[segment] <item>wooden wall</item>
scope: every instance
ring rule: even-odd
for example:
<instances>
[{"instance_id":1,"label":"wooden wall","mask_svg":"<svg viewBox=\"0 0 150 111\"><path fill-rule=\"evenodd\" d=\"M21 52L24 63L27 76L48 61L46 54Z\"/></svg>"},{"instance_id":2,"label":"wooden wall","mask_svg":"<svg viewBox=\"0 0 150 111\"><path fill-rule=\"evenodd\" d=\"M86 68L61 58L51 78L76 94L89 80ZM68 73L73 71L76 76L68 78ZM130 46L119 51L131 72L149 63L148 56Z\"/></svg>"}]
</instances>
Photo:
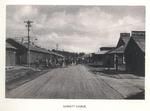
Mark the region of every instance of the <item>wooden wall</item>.
<instances>
[{"instance_id":1,"label":"wooden wall","mask_svg":"<svg viewBox=\"0 0 150 111\"><path fill-rule=\"evenodd\" d=\"M144 76L145 74L145 53L141 51L141 50L133 40L131 40L127 47L125 52L126 64L126 70L131 73L138 75Z\"/></svg>"},{"instance_id":2,"label":"wooden wall","mask_svg":"<svg viewBox=\"0 0 150 111\"><path fill-rule=\"evenodd\" d=\"M16 51L12 49L6 49L6 66L12 66L16 65Z\"/></svg>"}]
</instances>

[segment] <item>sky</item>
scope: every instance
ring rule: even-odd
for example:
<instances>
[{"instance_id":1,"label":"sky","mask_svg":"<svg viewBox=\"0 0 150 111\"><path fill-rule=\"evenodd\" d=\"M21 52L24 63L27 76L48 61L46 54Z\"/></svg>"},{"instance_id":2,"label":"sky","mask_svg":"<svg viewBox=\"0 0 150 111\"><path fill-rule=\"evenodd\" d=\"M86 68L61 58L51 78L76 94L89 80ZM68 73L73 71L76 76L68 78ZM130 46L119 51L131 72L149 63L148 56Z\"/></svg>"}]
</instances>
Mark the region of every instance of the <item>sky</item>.
<instances>
[{"instance_id":1,"label":"sky","mask_svg":"<svg viewBox=\"0 0 150 111\"><path fill-rule=\"evenodd\" d=\"M27 34L27 28L25 25L24 21L29 20L33 21L30 33L31 39L35 43L40 46L51 50L52 49L56 48L58 43L58 50L64 50L72 52L82 52L89 53L98 51L100 47L115 46L117 43L120 36L120 33L127 32L129 33L134 30L145 30L145 7L143 6L95 6L65 5L11 5L7 5L6 10L6 37L9 38L9 37L18 39L23 37L25 41Z\"/></svg>"}]
</instances>

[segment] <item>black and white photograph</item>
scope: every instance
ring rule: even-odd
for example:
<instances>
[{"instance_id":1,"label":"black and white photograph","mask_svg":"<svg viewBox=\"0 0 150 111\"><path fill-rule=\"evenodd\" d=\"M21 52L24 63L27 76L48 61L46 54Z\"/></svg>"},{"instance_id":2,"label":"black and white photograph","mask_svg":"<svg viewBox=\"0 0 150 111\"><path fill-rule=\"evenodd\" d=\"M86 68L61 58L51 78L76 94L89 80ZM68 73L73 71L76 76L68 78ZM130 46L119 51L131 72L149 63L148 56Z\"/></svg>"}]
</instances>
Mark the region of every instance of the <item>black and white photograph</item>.
<instances>
[{"instance_id":1,"label":"black and white photograph","mask_svg":"<svg viewBox=\"0 0 150 111\"><path fill-rule=\"evenodd\" d=\"M146 7L142 5L99 5L6 5L6 27L5 50L5 98L12 99L84 99L125 100L145 100L145 43L146 36L145 19Z\"/></svg>"}]
</instances>

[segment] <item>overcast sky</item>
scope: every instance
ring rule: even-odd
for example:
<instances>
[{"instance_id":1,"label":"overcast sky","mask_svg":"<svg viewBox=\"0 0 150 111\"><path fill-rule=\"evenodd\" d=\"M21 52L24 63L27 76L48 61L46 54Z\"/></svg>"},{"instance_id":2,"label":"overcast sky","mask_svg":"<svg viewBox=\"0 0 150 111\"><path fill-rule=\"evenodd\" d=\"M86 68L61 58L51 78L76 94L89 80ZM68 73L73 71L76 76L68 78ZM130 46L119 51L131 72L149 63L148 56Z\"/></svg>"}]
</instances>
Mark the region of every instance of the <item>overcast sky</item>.
<instances>
[{"instance_id":1,"label":"overcast sky","mask_svg":"<svg viewBox=\"0 0 150 111\"><path fill-rule=\"evenodd\" d=\"M32 25L31 32L31 36L32 40L37 39L36 43L41 46L49 49L56 48L56 44L60 44L58 46L59 49L64 50L78 52L87 52L85 53L93 52L97 52L100 47L107 46L116 46L119 38L119 34L122 32L130 32L133 30L145 30L145 7L141 6L57 6L38 6L12 5L8 5L6 12L6 33L7 37L23 37L27 35L27 30L24 21L29 19L35 22Z\"/></svg>"}]
</instances>

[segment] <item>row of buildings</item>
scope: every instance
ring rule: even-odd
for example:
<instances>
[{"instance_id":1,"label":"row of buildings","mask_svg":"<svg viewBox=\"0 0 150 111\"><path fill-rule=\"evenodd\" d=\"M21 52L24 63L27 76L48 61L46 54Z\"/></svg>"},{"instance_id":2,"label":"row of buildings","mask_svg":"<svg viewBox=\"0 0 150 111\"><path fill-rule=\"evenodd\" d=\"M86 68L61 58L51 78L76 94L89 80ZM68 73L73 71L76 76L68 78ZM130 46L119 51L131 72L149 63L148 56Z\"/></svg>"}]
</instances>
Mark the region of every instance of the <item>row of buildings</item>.
<instances>
[{"instance_id":1,"label":"row of buildings","mask_svg":"<svg viewBox=\"0 0 150 111\"><path fill-rule=\"evenodd\" d=\"M100 49L100 53L97 54L93 53L92 56L89 56L88 59L91 63L98 65L99 65L102 67L114 68L114 69L118 70L127 71L127 72L143 76L145 75L145 31L132 31L130 35L130 33L120 33L120 37L116 46L117 47L101 47Z\"/></svg>"},{"instance_id":2,"label":"row of buildings","mask_svg":"<svg viewBox=\"0 0 150 111\"><path fill-rule=\"evenodd\" d=\"M77 53L65 51L57 50L54 49L52 50L51 51L44 48L42 48L34 44L30 43L29 45L29 47L27 42L20 41L12 38L7 38L6 41L6 66L12 66L21 65L25 66L29 64L30 61L31 68L33 66L37 67L36 66L38 60L39 64L40 65L44 65L54 67L66 65L75 64L81 63L80 57L85 54L83 53ZM30 49L30 52L27 50Z\"/></svg>"},{"instance_id":3,"label":"row of buildings","mask_svg":"<svg viewBox=\"0 0 150 111\"><path fill-rule=\"evenodd\" d=\"M44 65L46 63L51 63L51 65L61 65L64 59L64 56L54 52L48 50L35 45L30 44L29 46L30 52L30 54L27 53L29 53L28 50L28 43L24 43L20 41L18 41L12 38L7 38L6 43L6 66L24 65L26 65L30 62L31 65L35 65L38 61L39 63Z\"/></svg>"},{"instance_id":4,"label":"row of buildings","mask_svg":"<svg viewBox=\"0 0 150 111\"><path fill-rule=\"evenodd\" d=\"M120 33L120 37L116 46L117 47L101 47L100 49L100 53L95 54L97 53L87 54L89 55L82 54L82 56L80 56L80 54L63 51L54 50L50 51L48 50L32 44L29 45L30 52L30 56L29 58L28 49L28 43L24 43L11 38L7 38L6 43L6 66L21 65L27 65L29 61L31 65L32 65L36 64L37 60L38 60L40 64L50 63L49 65L54 66L52 67L58 66L62 66L63 63L69 64L74 63L76 64L81 63L85 63L92 64L96 66L98 66L110 68L118 70L127 71L127 72L137 74L143 76L145 75L145 31L132 31L130 35L130 33Z\"/></svg>"}]
</instances>

